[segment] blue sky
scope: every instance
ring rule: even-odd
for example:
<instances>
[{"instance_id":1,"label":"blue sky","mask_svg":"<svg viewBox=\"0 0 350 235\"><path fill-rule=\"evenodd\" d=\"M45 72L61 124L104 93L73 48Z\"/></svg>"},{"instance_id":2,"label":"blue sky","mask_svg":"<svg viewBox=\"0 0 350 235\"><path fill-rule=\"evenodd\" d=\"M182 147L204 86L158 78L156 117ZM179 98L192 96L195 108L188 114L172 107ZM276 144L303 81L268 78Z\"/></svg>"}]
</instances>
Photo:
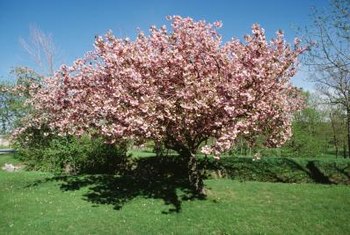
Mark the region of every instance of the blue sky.
<instances>
[{"instance_id":1,"label":"blue sky","mask_svg":"<svg viewBox=\"0 0 350 235\"><path fill-rule=\"evenodd\" d=\"M310 11L313 6L324 8L328 5L328 0L231 0L223 1L219 0L213 1L187 0L139 1L127 0L120 1L88 0L50 0L0 0L0 79L10 79L9 73L11 69L16 66L24 65L37 68L21 46L19 42L20 38L29 39L29 25L37 25L43 32L51 34L58 49L59 55L55 62L71 64L73 60L80 57L93 48L94 36L106 33L110 28L117 36L134 38L138 27L145 32L152 25L160 26L167 23L165 16L171 15L189 16L196 19L204 19L210 22L218 20L223 21L223 27L220 31L225 41L233 37L240 38L250 32L250 26L254 23L259 23L266 31L268 38L272 37L277 30L282 29L285 33L287 41L291 42L296 35L296 27L311 24ZM300 71L294 79L294 83L307 89L311 89L311 85L303 81L307 76L306 72Z\"/></svg>"}]
</instances>

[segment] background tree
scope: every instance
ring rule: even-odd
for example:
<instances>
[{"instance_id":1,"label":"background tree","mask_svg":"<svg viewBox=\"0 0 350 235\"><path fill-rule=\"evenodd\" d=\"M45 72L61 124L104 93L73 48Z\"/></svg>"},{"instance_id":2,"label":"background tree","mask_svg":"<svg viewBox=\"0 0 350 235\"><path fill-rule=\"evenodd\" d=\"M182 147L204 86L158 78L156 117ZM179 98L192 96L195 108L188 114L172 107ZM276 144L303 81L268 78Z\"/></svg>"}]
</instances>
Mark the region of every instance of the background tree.
<instances>
[{"instance_id":1,"label":"background tree","mask_svg":"<svg viewBox=\"0 0 350 235\"><path fill-rule=\"evenodd\" d=\"M29 67L21 66L16 67L11 71L11 75L15 78L14 82L1 82L0 105L0 116L2 127L1 129L3 133L11 131L15 125L16 127L20 119L30 112L30 107L25 105L25 100L31 96L30 92L35 91L31 88L38 86L45 75L52 75L54 70L54 62L57 57L57 51L51 35L43 32L38 26L31 25L30 30L30 35L28 40L20 39L20 44L26 51L31 58L39 67L42 70L40 74Z\"/></svg>"},{"instance_id":2,"label":"background tree","mask_svg":"<svg viewBox=\"0 0 350 235\"><path fill-rule=\"evenodd\" d=\"M22 38L20 40L21 45L33 60L39 67L42 71L41 74L46 74L53 75L54 70L55 66L55 59L57 59L57 49L55 45L51 34L48 34L42 31L38 26L32 25L30 28L30 34L29 39L26 40Z\"/></svg>"},{"instance_id":3,"label":"background tree","mask_svg":"<svg viewBox=\"0 0 350 235\"><path fill-rule=\"evenodd\" d=\"M289 154L294 157L318 157L328 152L329 145L332 140L332 131L331 126L329 121L329 117L325 111L321 109L319 104L317 100L315 100L320 98L311 93L305 93L306 99L306 104L304 109L294 115L292 126L293 135L283 148L283 150Z\"/></svg>"},{"instance_id":4,"label":"background tree","mask_svg":"<svg viewBox=\"0 0 350 235\"><path fill-rule=\"evenodd\" d=\"M54 70L54 61L58 54L51 35L43 32L36 26L30 26L30 36L28 40L20 39L20 44L43 72L40 74L27 66L20 66L16 67L11 71L11 75L15 78L13 82L7 82L5 81L0 84L0 109L1 133L8 133L17 125L21 118L28 114L30 107L25 105L25 100L31 96L29 93L35 91L31 88L38 86L43 78L44 75L52 75Z\"/></svg>"},{"instance_id":5,"label":"background tree","mask_svg":"<svg viewBox=\"0 0 350 235\"><path fill-rule=\"evenodd\" d=\"M40 84L42 77L31 69L24 67L17 67L11 71L11 75L15 77L15 82L2 82L0 85L0 105L1 131L3 134L8 133L16 127L21 119L28 114L29 108L25 104L25 100L29 98L30 96L29 92L33 90L32 87Z\"/></svg>"},{"instance_id":6,"label":"background tree","mask_svg":"<svg viewBox=\"0 0 350 235\"><path fill-rule=\"evenodd\" d=\"M350 146L350 1L346 0L332 0L329 8L325 11L314 9L313 16L314 21L313 25L306 30L307 40L316 44L313 48L307 55L306 60L306 64L310 66L312 73L311 79L316 83L317 90L327 99L329 104L341 107L345 111L347 119L347 139L348 153Z\"/></svg>"},{"instance_id":7,"label":"background tree","mask_svg":"<svg viewBox=\"0 0 350 235\"><path fill-rule=\"evenodd\" d=\"M149 37L140 32L134 42L127 39L118 39L109 32L104 38L98 37L95 43L96 49L84 58L78 60L70 67L64 66L51 78L45 80L44 84L33 97L30 102L40 116L32 116L30 127L47 123L52 128L64 133L80 135L86 132L104 137L111 142L127 138L141 139L151 139L155 142L164 143L167 148L177 151L184 159L188 167L189 181L197 193L203 193L203 182L197 167L195 154L199 148L205 154L213 154L218 157L223 152L230 149L240 135L253 143L255 136L262 135L266 137L263 144L267 146L279 146L291 136L290 126L293 113L301 108L302 101L298 91L290 84L290 78L295 74L297 57L303 51L297 39L293 47L286 43L281 32L271 41L266 40L264 31L259 25L253 25L251 35L247 35L244 42L234 39L224 44L216 30L222 26L220 22L211 23L173 16L172 20L172 31L168 31L165 26L159 28L151 27ZM213 140L210 145L201 146L209 137Z\"/></svg>"},{"instance_id":8,"label":"background tree","mask_svg":"<svg viewBox=\"0 0 350 235\"><path fill-rule=\"evenodd\" d=\"M1 120L0 118L1 126L0 133L3 134L7 134L12 127L13 122L15 114L16 114L13 105L15 101L13 93L11 91L13 87L13 85L3 82L0 86L0 114Z\"/></svg>"},{"instance_id":9,"label":"background tree","mask_svg":"<svg viewBox=\"0 0 350 235\"><path fill-rule=\"evenodd\" d=\"M334 105L329 107L327 111L329 117L329 121L331 126L333 139L332 142L335 150L335 154L337 158L340 154L342 152L343 157L346 158L347 156L347 125L346 119L347 121L346 112L341 108L343 107L335 106Z\"/></svg>"}]
</instances>

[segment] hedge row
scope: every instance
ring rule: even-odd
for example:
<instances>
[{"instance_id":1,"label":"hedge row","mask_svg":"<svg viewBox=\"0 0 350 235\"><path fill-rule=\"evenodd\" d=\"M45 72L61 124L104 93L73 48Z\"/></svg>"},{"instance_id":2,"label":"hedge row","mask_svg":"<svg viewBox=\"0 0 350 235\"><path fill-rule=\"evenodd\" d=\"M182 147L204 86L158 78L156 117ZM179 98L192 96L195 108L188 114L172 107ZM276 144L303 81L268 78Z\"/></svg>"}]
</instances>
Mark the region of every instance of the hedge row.
<instances>
[{"instance_id":1,"label":"hedge row","mask_svg":"<svg viewBox=\"0 0 350 235\"><path fill-rule=\"evenodd\" d=\"M346 159L309 159L277 158L271 158L267 157L259 160L253 161L252 158L240 157L227 157L220 160L216 160L209 158L200 160L202 169L206 169L206 176L210 178L229 178L244 181L280 182L289 183L312 183L335 184L350 184L350 161Z\"/></svg>"},{"instance_id":2,"label":"hedge row","mask_svg":"<svg viewBox=\"0 0 350 235\"><path fill-rule=\"evenodd\" d=\"M132 158L128 158L126 151L127 146L106 145L101 139L91 139L86 137L80 138L62 137L52 139L46 144L39 144L32 147L23 147L18 149L18 158L24 162L29 169L48 171L52 171L58 173L121 173L134 174L136 168L138 177L157 176L171 175L178 178L186 177L186 164L180 156L167 156ZM350 159L345 159L318 158L311 159L299 158L265 157L259 160L253 161L252 158L244 157L225 157L220 160L216 160L212 158L206 158L202 156L199 159L199 165L201 169L205 174L207 178L229 178L237 180L246 181L278 182L293 183L312 183L335 184L350 184Z\"/></svg>"}]
</instances>

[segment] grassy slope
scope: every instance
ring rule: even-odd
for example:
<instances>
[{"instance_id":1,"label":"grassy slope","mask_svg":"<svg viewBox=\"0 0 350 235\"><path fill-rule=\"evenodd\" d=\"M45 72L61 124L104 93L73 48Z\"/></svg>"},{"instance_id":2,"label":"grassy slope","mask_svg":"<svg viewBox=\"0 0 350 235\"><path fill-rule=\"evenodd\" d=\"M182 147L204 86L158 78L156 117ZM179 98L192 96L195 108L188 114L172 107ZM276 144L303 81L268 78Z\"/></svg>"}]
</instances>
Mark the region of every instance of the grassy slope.
<instances>
[{"instance_id":1,"label":"grassy slope","mask_svg":"<svg viewBox=\"0 0 350 235\"><path fill-rule=\"evenodd\" d=\"M350 232L350 226L348 219L350 212L350 186L330 186L311 184L289 184L250 182L243 183L230 180L207 180L208 196L207 200L182 200L180 213L168 213L173 205L166 205L163 200L155 197L147 198L137 196L125 203L120 210L114 209L112 201L97 205L85 200L85 195L92 190L93 183L79 189L68 191L62 190L62 181L44 181L53 177L50 173L30 172L23 172L9 173L0 171L0 230L2 234L149 234L220 234L229 233L304 234L346 234ZM0 161L0 167L5 162L11 161L11 157L1 156ZM32 185L42 179L41 183ZM178 191L178 195L184 192Z\"/></svg>"}]
</instances>

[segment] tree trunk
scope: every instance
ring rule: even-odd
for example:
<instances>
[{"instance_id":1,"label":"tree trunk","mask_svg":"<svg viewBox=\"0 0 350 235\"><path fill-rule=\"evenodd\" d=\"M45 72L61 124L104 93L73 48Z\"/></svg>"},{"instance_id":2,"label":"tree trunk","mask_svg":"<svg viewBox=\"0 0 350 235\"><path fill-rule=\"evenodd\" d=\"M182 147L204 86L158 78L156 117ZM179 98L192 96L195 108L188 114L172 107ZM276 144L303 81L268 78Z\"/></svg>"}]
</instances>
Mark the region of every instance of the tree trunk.
<instances>
[{"instance_id":1,"label":"tree trunk","mask_svg":"<svg viewBox=\"0 0 350 235\"><path fill-rule=\"evenodd\" d=\"M339 152L337 143L335 141L335 150L336 158L338 158L338 156Z\"/></svg>"},{"instance_id":2,"label":"tree trunk","mask_svg":"<svg viewBox=\"0 0 350 235\"><path fill-rule=\"evenodd\" d=\"M343 157L346 158L347 156L347 149L346 142L344 139L343 146Z\"/></svg>"},{"instance_id":3,"label":"tree trunk","mask_svg":"<svg viewBox=\"0 0 350 235\"><path fill-rule=\"evenodd\" d=\"M205 196L204 184L201 172L199 171L198 166L197 160L195 154L191 152L190 152L186 154L188 171L188 177L190 185L195 193L198 195L203 196Z\"/></svg>"},{"instance_id":4,"label":"tree trunk","mask_svg":"<svg viewBox=\"0 0 350 235\"><path fill-rule=\"evenodd\" d=\"M346 111L347 111L346 116L347 114L347 142L348 146L347 151L348 149L348 155L346 156L350 157L350 107L348 107Z\"/></svg>"},{"instance_id":5,"label":"tree trunk","mask_svg":"<svg viewBox=\"0 0 350 235\"><path fill-rule=\"evenodd\" d=\"M332 117L332 114L330 114L331 126L332 126L333 136L334 145L336 154L336 159L338 156L338 140L336 134L335 121Z\"/></svg>"}]
</instances>

